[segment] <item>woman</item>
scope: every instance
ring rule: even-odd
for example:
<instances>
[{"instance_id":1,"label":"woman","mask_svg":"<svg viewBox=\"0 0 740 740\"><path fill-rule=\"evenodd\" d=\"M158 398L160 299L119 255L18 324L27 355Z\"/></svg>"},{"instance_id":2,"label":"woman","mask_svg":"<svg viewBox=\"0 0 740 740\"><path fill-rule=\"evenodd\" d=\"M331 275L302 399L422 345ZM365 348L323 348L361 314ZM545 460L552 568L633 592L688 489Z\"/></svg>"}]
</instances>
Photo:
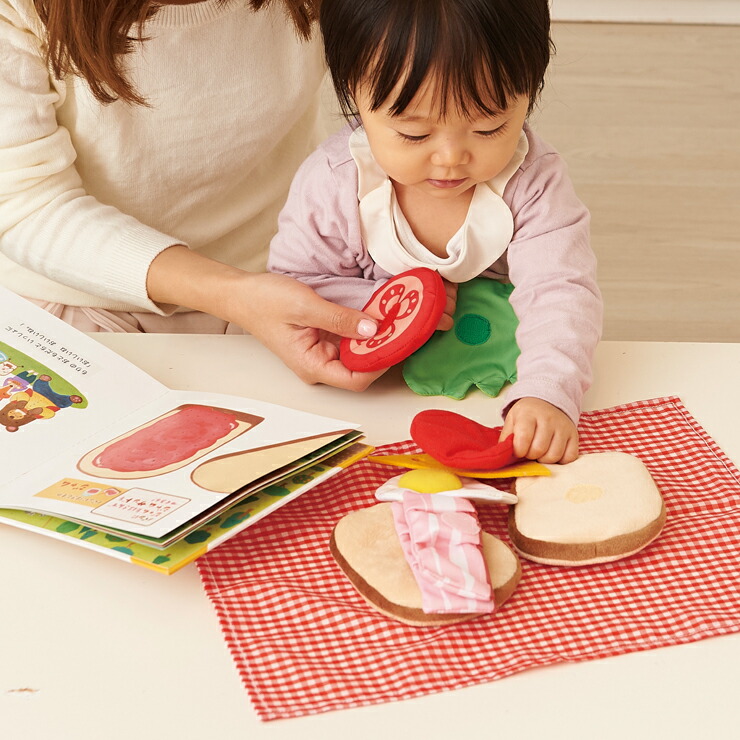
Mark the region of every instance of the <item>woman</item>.
<instances>
[{"instance_id":1,"label":"woman","mask_svg":"<svg viewBox=\"0 0 740 740\"><path fill-rule=\"evenodd\" d=\"M191 3L144 0L0 0L0 272L0 282L85 331L252 332L305 380L361 390L376 376L351 373L338 362L334 335L371 337L377 327L366 315L325 302L305 286L283 276L263 274L267 247L295 168L323 136L318 98L324 69L320 43L311 37L314 4L297 0L205 0Z\"/></svg>"}]
</instances>

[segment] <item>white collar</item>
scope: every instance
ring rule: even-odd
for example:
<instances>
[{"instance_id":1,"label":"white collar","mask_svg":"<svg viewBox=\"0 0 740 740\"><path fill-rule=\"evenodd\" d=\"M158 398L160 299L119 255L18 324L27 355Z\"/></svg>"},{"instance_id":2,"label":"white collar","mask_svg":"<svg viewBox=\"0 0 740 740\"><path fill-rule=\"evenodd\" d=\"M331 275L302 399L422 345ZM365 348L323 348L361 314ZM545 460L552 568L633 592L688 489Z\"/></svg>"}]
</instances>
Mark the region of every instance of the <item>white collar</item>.
<instances>
[{"instance_id":1,"label":"white collar","mask_svg":"<svg viewBox=\"0 0 740 740\"><path fill-rule=\"evenodd\" d=\"M416 267L427 266L437 270L441 276L453 282L465 282L479 275L493 264L506 250L513 234L513 217L502 196L506 186L525 158L529 147L526 135L522 130L514 155L504 169L493 179L477 185L464 223L448 244L448 257L441 259L432 254L414 236L398 206L390 179L377 164L372 154L364 129L361 125L350 135L349 148L358 170L358 193L360 220L364 243L372 259L387 272L394 275Z\"/></svg>"}]
</instances>

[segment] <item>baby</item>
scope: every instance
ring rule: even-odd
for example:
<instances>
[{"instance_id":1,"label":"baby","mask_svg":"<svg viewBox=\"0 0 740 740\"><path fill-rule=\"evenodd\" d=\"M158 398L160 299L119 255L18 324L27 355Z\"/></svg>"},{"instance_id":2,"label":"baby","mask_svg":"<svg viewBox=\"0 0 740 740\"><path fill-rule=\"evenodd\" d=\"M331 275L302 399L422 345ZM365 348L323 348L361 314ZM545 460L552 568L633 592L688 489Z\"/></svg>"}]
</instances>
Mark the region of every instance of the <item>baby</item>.
<instances>
[{"instance_id":1,"label":"baby","mask_svg":"<svg viewBox=\"0 0 740 740\"><path fill-rule=\"evenodd\" d=\"M528 127L526 120L541 90L551 51L548 0L430 0L421 4L396 0L322 0L320 19L327 60L337 94L349 123L308 158L296 175L270 250L269 269L297 278L331 301L361 309L373 292L391 276L420 265L435 269L448 283L448 311L439 328L450 329L456 287L480 277L514 286L508 298L518 320L516 380L504 396L504 437L513 434L516 454L545 462L570 462L578 456L577 424L583 395L592 380L592 356L601 334L602 304L595 277L596 261L590 246L588 211L576 196L561 157Z\"/></svg>"}]
</instances>

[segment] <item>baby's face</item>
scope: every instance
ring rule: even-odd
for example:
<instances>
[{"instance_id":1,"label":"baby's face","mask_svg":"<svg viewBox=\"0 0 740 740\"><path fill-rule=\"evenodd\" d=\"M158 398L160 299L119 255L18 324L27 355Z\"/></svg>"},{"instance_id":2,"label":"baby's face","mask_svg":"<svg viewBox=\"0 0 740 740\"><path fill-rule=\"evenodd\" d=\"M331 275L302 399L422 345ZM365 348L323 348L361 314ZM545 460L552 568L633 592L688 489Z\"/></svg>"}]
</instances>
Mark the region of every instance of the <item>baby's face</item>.
<instances>
[{"instance_id":1,"label":"baby's face","mask_svg":"<svg viewBox=\"0 0 740 740\"><path fill-rule=\"evenodd\" d=\"M507 109L495 116L482 115L470 120L450 105L444 118L440 117L433 79L423 85L408 107L400 115L392 116L389 111L390 102L375 111L371 111L369 96L358 90L355 101L376 162L397 185L412 188L437 199L453 199L461 196L479 183L486 182L500 173L511 159L516 149L530 102L526 96L516 97ZM388 100L396 99L393 92Z\"/></svg>"}]
</instances>

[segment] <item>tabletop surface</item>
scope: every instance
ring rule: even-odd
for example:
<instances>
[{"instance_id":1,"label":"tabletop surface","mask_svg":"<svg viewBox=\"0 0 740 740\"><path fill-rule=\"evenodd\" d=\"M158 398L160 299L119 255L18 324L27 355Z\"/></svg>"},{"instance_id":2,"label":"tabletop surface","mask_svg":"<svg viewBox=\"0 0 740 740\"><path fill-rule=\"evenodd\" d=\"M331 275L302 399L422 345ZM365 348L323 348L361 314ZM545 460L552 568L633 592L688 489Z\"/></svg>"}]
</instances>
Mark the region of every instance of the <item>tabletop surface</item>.
<instances>
[{"instance_id":1,"label":"tabletop surface","mask_svg":"<svg viewBox=\"0 0 740 740\"><path fill-rule=\"evenodd\" d=\"M0 737L4 740L57 740L99 738L209 738L228 740L239 738L393 738L413 729L422 738L462 737L466 732L525 738L730 737L740 718L737 694L740 636L734 635L611 658L527 671L499 681L412 700L262 724L251 708L193 564L169 578L87 550L7 526L0 526L0 578L3 588L0 647ZM265 400L360 423L371 445L407 439L410 420L418 410L432 407L453 409L490 426L499 422L500 402L474 391L464 401L416 396L406 388L395 368L362 394L303 384L251 337L174 335L98 335L98 339L172 388L223 392ZM676 395L731 459L740 462L740 436L735 419L740 403L740 344L603 342L597 351L594 385L585 398L584 411L649 398Z\"/></svg>"}]
</instances>

